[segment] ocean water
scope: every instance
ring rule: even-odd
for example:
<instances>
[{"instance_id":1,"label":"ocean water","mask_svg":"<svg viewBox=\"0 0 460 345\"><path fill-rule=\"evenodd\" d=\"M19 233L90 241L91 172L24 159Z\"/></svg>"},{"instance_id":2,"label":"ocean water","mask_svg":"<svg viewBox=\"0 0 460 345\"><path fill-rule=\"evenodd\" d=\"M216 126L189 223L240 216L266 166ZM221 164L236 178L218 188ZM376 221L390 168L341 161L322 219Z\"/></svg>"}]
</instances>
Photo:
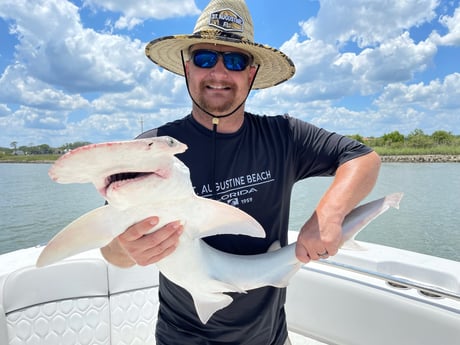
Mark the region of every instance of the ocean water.
<instances>
[{"instance_id":1,"label":"ocean water","mask_svg":"<svg viewBox=\"0 0 460 345\"><path fill-rule=\"evenodd\" d=\"M370 194L363 202L373 200L395 192L403 192L404 196L400 204L400 210L390 209L371 223L359 233L356 239L450 259L460 262L460 163L383 163L376 186ZM302 181L296 186L293 192L290 222L290 230L299 230L308 217L313 211L321 196L331 183L332 179L320 177Z\"/></svg>"},{"instance_id":2,"label":"ocean water","mask_svg":"<svg viewBox=\"0 0 460 345\"><path fill-rule=\"evenodd\" d=\"M376 186L366 201L372 200L394 192L404 192L404 197L398 210L391 209L374 221L358 235L358 240L381 244L460 261L460 163L419 164L403 163L384 163L382 167L380 176ZM73 220L92 209L103 205L104 201L91 185L87 184L80 185L76 184L63 185L52 182L47 175L50 164L7 164L0 164L0 254L23 248L44 244L61 229ZM293 190L290 223L290 230L299 230L314 209L316 204L331 182L331 178L320 177L307 180L298 183Z\"/></svg>"}]
</instances>

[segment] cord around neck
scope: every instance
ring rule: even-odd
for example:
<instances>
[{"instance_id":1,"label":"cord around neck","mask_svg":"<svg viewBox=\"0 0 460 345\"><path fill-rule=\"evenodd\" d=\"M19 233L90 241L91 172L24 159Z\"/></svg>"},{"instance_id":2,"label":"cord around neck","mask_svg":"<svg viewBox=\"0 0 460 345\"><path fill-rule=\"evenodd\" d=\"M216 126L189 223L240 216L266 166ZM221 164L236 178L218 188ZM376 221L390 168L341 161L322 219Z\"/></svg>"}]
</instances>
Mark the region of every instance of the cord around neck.
<instances>
[{"instance_id":1,"label":"cord around neck","mask_svg":"<svg viewBox=\"0 0 460 345\"><path fill-rule=\"evenodd\" d=\"M255 80L260 66L258 64L257 66L255 74L252 80L247 94L243 101L233 110L227 114L218 116L210 112L205 109L197 102L195 100L190 92L189 83L187 76L184 57L183 51L181 49L181 58L187 90L192 101L199 109L209 116L212 117L213 131L217 131L217 127L220 119L228 117L232 115L239 109L243 106L247 99L249 95Z\"/></svg>"},{"instance_id":2,"label":"cord around neck","mask_svg":"<svg viewBox=\"0 0 460 345\"><path fill-rule=\"evenodd\" d=\"M211 157L212 161L211 164L212 168L211 170L212 194L212 198L216 200L218 199L216 188L216 177L217 155L217 142L216 144L217 127L221 118L229 117L235 113L239 109L243 106L247 99L251 90L257 75L260 66L258 65L247 94L243 101L233 110L225 115L217 116L208 111L195 101L190 91L187 75L184 57L183 51L181 49L181 58L187 90L193 102L199 109L212 118L213 129L212 134L212 142L211 146L212 148Z\"/></svg>"}]
</instances>

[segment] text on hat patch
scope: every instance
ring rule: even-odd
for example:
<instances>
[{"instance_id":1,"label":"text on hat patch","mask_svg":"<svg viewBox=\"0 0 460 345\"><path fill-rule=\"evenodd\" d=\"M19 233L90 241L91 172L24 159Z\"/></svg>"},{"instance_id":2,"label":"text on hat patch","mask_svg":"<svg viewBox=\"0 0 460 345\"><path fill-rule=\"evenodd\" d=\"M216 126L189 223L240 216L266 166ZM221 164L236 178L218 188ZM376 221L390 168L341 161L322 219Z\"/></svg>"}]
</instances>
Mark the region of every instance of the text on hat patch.
<instances>
[{"instance_id":1,"label":"text on hat patch","mask_svg":"<svg viewBox=\"0 0 460 345\"><path fill-rule=\"evenodd\" d=\"M224 9L211 13L209 25L217 28L224 31L230 31L243 32L243 28L244 22L243 18L241 17L231 9Z\"/></svg>"}]
</instances>

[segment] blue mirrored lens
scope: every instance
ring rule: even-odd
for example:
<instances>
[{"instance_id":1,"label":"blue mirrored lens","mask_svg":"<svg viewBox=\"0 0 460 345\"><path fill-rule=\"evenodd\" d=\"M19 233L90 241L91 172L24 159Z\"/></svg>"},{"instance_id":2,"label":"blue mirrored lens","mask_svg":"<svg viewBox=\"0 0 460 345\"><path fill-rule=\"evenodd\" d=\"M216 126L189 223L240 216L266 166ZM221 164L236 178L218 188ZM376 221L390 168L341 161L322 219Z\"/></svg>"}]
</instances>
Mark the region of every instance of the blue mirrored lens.
<instances>
[{"instance_id":1,"label":"blue mirrored lens","mask_svg":"<svg viewBox=\"0 0 460 345\"><path fill-rule=\"evenodd\" d=\"M249 59L247 55L241 53L235 52L227 52L229 53L224 53L223 57L224 59L224 64L229 70L236 71L241 71L245 69L247 67Z\"/></svg>"},{"instance_id":2,"label":"blue mirrored lens","mask_svg":"<svg viewBox=\"0 0 460 345\"><path fill-rule=\"evenodd\" d=\"M217 62L218 58L218 54L216 52L199 50L199 51L194 52L193 60L195 65L201 68L211 68L215 66Z\"/></svg>"},{"instance_id":3,"label":"blue mirrored lens","mask_svg":"<svg viewBox=\"0 0 460 345\"><path fill-rule=\"evenodd\" d=\"M231 71L242 71L248 66L250 58L245 54L237 52L220 52L209 50L198 50L193 52L193 61L195 65L201 68L211 68L215 66L218 60L219 55L222 55L224 64L227 69Z\"/></svg>"}]
</instances>

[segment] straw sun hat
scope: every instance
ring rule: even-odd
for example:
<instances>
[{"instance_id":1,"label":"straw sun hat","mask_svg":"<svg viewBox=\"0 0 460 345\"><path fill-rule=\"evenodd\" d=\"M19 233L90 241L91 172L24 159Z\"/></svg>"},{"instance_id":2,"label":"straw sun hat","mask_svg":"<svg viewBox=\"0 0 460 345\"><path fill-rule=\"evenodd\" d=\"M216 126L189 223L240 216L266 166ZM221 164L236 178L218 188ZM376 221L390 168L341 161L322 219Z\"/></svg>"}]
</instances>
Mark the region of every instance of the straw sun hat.
<instances>
[{"instance_id":1,"label":"straw sun hat","mask_svg":"<svg viewBox=\"0 0 460 345\"><path fill-rule=\"evenodd\" d=\"M254 59L254 64L260 66L252 89L261 89L277 85L291 78L295 72L295 67L290 58L280 51L272 47L254 42L254 30L251 16L244 0L211 0L198 19L192 35L178 35L162 37L151 41L144 50L148 58L160 66L183 77L184 73L181 57L182 50L186 57L189 47L199 43L209 43L237 47L251 54Z\"/></svg>"}]
</instances>

